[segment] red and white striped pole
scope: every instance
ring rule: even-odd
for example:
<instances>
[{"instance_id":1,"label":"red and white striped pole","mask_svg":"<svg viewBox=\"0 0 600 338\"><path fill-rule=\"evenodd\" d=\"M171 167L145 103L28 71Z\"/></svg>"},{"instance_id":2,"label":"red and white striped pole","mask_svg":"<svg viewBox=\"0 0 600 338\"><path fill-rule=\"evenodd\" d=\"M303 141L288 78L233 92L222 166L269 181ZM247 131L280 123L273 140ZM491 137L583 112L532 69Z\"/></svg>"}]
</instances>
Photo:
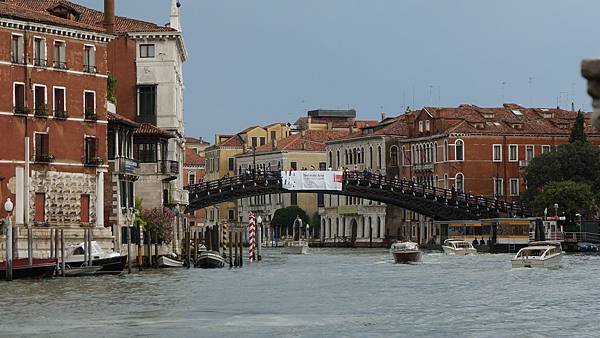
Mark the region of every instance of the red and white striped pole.
<instances>
[{"instance_id":1,"label":"red and white striped pole","mask_svg":"<svg viewBox=\"0 0 600 338\"><path fill-rule=\"evenodd\" d=\"M256 249L255 242L255 236L256 228L255 215L251 212L249 212L248 234L249 248L249 261L252 262L255 260L255 253Z\"/></svg>"}]
</instances>

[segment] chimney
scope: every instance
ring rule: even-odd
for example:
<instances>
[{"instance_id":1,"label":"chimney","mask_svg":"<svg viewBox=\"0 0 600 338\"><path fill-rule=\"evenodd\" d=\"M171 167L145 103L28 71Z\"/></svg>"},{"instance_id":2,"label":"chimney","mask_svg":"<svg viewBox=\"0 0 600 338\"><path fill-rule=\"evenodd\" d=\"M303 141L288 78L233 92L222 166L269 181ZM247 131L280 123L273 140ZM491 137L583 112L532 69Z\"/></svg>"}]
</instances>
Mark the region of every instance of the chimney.
<instances>
[{"instance_id":1,"label":"chimney","mask_svg":"<svg viewBox=\"0 0 600 338\"><path fill-rule=\"evenodd\" d=\"M174 29L178 31L181 31L180 17L180 11L181 3L177 0L171 0L171 13L170 18L169 27Z\"/></svg>"},{"instance_id":2,"label":"chimney","mask_svg":"<svg viewBox=\"0 0 600 338\"><path fill-rule=\"evenodd\" d=\"M115 10L115 4L114 0L104 0L104 18L103 25L105 29L106 29L108 33L112 33L114 32Z\"/></svg>"},{"instance_id":3,"label":"chimney","mask_svg":"<svg viewBox=\"0 0 600 338\"><path fill-rule=\"evenodd\" d=\"M381 114L381 121L385 120L386 116L386 114L387 113L383 112Z\"/></svg>"}]
</instances>

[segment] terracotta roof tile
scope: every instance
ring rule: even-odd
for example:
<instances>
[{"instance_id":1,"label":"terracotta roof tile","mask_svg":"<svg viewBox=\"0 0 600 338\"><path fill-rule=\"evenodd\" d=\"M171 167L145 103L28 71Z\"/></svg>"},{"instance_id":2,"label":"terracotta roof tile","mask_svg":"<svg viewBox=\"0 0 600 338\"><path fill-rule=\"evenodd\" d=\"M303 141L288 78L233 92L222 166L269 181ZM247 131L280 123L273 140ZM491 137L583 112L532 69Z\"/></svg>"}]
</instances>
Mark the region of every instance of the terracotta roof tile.
<instances>
[{"instance_id":1,"label":"terracotta roof tile","mask_svg":"<svg viewBox=\"0 0 600 338\"><path fill-rule=\"evenodd\" d=\"M132 127L138 127L139 125L140 124L136 122L126 118L120 115L109 112L107 112L107 119L109 123L120 123L131 126Z\"/></svg>"},{"instance_id":2,"label":"terracotta roof tile","mask_svg":"<svg viewBox=\"0 0 600 338\"><path fill-rule=\"evenodd\" d=\"M79 22L62 19L61 20L69 22L73 24L83 24L87 26L92 27L99 31L105 31L103 24L103 12L86 7L80 5L66 0L6 0L6 2L34 11L45 14L48 13L48 10L60 4L65 5L75 10L80 13ZM157 25L153 23L143 21L125 17L115 16L115 33L140 32L172 32L176 30L169 27ZM55 17L54 15L46 14Z\"/></svg>"},{"instance_id":3,"label":"terracotta roof tile","mask_svg":"<svg viewBox=\"0 0 600 338\"><path fill-rule=\"evenodd\" d=\"M64 19L53 15L44 9L45 10L36 10L34 5L38 5L38 1L10 0L7 2L0 1L0 17L5 17L14 19L41 23L54 25L64 27L80 29L97 32L105 32L104 28L82 22ZM20 2L26 2L33 6L21 6Z\"/></svg>"},{"instance_id":4,"label":"terracotta roof tile","mask_svg":"<svg viewBox=\"0 0 600 338\"><path fill-rule=\"evenodd\" d=\"M344 137L348 135L350 131L344 130L307 130L302 133L296 133L278 141L275 148L270 144L264 145L257 148L255 152L260 153L276 151L295 151L293 150L302 151L300 150L309 151L325 151L325 142Z\"/></svg>"},{"instance_id":5,"label":"terracotta roof tile","mask_svg":"<svg viewBox=\"0 0 600 338\"><path fill-rule=\"evenodd\" d=\"M134 135L147 136L155 136L168 138L172 138L175 136L174 135L167 131L163 129L157 127L151 124L145 123L141 123L138 128L134 129Z\"/></svg>"},{"instance_id":6,"label":"terracotta roof tile","mask_svg":"<svg viewBox=\"0 0 600 338\"><path fill-rule=\"evenodd\" d=\"M239 135L235 135L220 143L219 146L226 147L241 147L245 144Z\"/></svg>"},{"instance_id":7,"label":"terracotta roof tile","mask_svg":"<svg viewBox=\"0 0 600 338\"><path fill-rule=\"evenodd\" d=\"M197 154L190 148L186 148L185 150L184 165L204 165L206 160L206 158Z\"/></svg>"}]
</instances>

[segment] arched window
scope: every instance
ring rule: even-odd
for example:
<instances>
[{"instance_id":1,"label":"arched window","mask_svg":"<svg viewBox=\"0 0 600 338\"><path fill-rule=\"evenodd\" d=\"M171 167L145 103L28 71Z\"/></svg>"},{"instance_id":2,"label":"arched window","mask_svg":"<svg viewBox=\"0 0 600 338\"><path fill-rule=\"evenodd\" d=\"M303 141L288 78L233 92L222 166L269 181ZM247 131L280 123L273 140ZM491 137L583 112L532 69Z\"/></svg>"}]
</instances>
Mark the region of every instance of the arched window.
<instances>
[{"instance_id":1,"label":"arched window","mask_svg":"<svg viewBox=\"0 0 600 338\"><path fill-rule=\"evenodd\" d=\"M334 237L339 235L339 218L336 218L336 229Z\"/></svg>"},{"instance_id":2,"label":"arched window","mask_svg":"<svg viewBox=\"0 0 600 338\"><path fill-rule=\"evenodd\" d=\"M415 145L412 145L411 148L411 163L414 164L416 163L416 150Z\"/></svg>"},{"instance_id":3,"label":"arched window","mask_svg":"<svg viewBox=\"0 0 600 338\"><path fill-rule=\"evenodd\" d=\"M433 187L438 187L439 184L438 179L439 181L438 175L435 175L433 185Z\"/></svg>"},{"instance_id":4,"label":"arched window","mask_svg":"<svg viewBox=\"0 0 600 338\"><path fill-rule=\"evenodd\" d=\"M339 148L336 153L337 157L336 155L336 162L337 164L335 169L338 169L340 166L340 153Z\"/></svg>"},{"instance_id":5,"label":"arched window","mask_svg":"<svg viewBox=\"0 0 600 338\"><path fill-rule=\"evenodd\" d=\"M365 162L365 151L364 147L361 147L361 153L360 158L361 156L360 163L364 164Z\"/></svg>"},{"instance_id":6,"label":"arched window","mask_svg":"<svg viewBox=\"0 0 600 338\"><path fill-rule=\"evenodd\" d=\"M461 140L459 139L455 141L455 160L458 161L463 161L464 159L464 142Z\"/></svg>"},{"instance_id":7,"label":"arched window","mask_svg":"<svg viewBox=\"0 0 600 338\"><path fill-rule=\"evenodd\" d=\"M369 216L368 221L368 228L367 230L368 232L366 237L369 238L371 238L372 234L372 220L371 216Z\"/></svg>"},{"instance_id":8,"label":"arched window","mask_svg":"<svg viewBox=\"0 0 600 338\"><path fill-rule=\"evenodd\" d=\"M436 163L437 159L437 152L438 146L437 142L435 142L433 148L433 162Z\"/></svg>"},{"instance_id":9,"label":"arched window","mask_svg":"<svg viewBox=\"0 0 600 338\"><path fill-rule=\"evenodd\" d=\"M354 164L358 163L358 155L357 148L354 148L353 151L353 162Z\"/></svg>"},{"instance_id":10,"label":"arched window","mask_svg":"<svg viewBox=\"0 0 600 338\"><path fill-rule=\"evenodd\" d=\"M390 165L393 166L397 166L398 164L398 147L394 146L393 145L390 149Z\"/></svg>"},{"instance_id":11,"label":"arched window","mask_svg":"<svg viewBox=\"0 0 600 338\"><path fill-rule=\"evenodd\" d=\"M369 168L373 168L373 149L370 145L369 150Z\"/></svg>"},{"instance_id":12,"label":"arched window","mask_svg":"<svg viewBox=\"0 0 600 338\"><path fill-rule=\"evenodd\" d=\"M424 145L425 149L425 163L429 163L430 161L430 149L429 144L426 144Z\"/></svg>"},{"instance_id":13,"label":"arched window","mask_svg":"<svg viewBox=\"0 0 600 338\"><path fill-rule=\"evenodd\" d=\"M458 173L455 177L455 188L457 192L463 192L464 190L464 176L462 173Z\"/></svg>"},{"instance_id":14,"label":"arched window","mask_svg":"<svg viewBox=\"0 0 600 338\"><path fill-rule=\"evenodd\" d=\"M378 168L382 168L382 151L381 146L378 146Z\"/></svg>"},{"instance_id":15,"label":"arched window","mask_svg":"<svg viewBox=\"0 0 600 338\"><path fill-rule=\"evenodd\" d=\"M448 189L448 174L445 174L444 177L444 189Z\"/></svg>"},{"instance_id":16,"label":"arched window","mask_svg":"<svg viewBox=\"0 0 600 338\"><path fill-rule=\"evenodd\" d=\"M346 165L349 164L349 160L348 151L347 149L344 150L345 154L345 163Z\"/></svg>"},{"instance_id":17,"label":"arched window","mask_svg":"<svg viewBox=\"0 0 600 338\"><path fill-rule=\"evenodd\" d=\"M400 156L400 165L405 165L405 146L402 146Z\"/></svg>"},{"instance_id":18,"label":"arched window","mask_svg":"<svg viewBox=\"0 0 600 338\"><path fill-rule=\"evenodd\" d=\"M379 238L381 234L380 228L381 226L381 218L379 217L377 217L377 225L376 227L374 236L375 238Z\"/></svg>"},{"instance_id":19,"label":"arched window","mask_svg":"<svg viewBox=\"0 0 600 338\"><path fill-rule=\"evenodd\" d=\"M328 164L331 168L333 165L333 155L332 151L329 151L329 164Z\"/></svg>"},{"instance_id":20,"label":"arched window","mask_svg":"<svg viewBox=\"0 0 600 338\"><path fill-rule=\"evenodd\" d=\"M328 218L328 228L326 233L326 237L328 238L332 238L331 233L331 229L332 231L331 226L332 226L331 223L331 218Z\"/></svg>"},{"instance_id":21,"label":"arched window","mask_svg":"<svg viewBox=\"0 0 600 338\"><path fill-rule=\"evenodd\" d=\"M448 161L448 142L446 139L444 142L443 155L443 159L444 161Z\"/></svg>"}]
</instances>

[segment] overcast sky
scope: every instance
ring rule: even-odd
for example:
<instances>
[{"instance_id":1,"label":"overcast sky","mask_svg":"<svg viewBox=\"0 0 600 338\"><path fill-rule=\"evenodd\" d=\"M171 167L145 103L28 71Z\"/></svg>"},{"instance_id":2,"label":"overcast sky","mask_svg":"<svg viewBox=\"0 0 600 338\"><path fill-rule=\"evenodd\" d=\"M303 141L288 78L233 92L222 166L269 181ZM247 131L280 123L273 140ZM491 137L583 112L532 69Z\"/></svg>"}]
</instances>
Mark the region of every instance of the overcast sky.
<instances>
[{"instance_id":1,"label":"overcast sky","mask_svg":"<svg viewBox=\"0 0 600 338\"><path fill-rule=\"evenodd\" d=\"M580 62L584 57L600 56L600 1L579 0L309 0L182 0L182 22L189 58L184 70L186 134L214 141L214 133L234 133L250 125L277 122L293 122L308 109L352 107L358 111L359 118L378 119L383 111L395 116L406 109L426 105L454 106L464 102L484 106L499 106L503 100L528 106L549 107L559 105L568 108L573 99L577 108L591 109L591 101L584 90L586 85L580 74ZM169 20L170 0L117 0L117 14L163 24ZM103 0L72 0L102 10Z\"/></svg>"}]
</instances>

